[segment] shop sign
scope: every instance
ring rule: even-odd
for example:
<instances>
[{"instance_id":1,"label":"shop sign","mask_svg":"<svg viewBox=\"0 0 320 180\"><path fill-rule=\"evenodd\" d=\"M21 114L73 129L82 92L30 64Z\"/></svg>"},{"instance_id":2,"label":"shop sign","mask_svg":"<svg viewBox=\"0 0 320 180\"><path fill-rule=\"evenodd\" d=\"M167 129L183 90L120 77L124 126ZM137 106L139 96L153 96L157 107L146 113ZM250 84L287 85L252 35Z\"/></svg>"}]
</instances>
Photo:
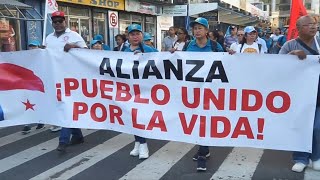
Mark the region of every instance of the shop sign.
<instances>
[{"instance_id":1,"label":"shop sign","mask_svg":"<svg viewBox=\"0 0 320 180\"><path fill-rule=\"evenodd\" d=\"M249 3L247 3L246 7L246 11L249 12L254 16L260 17L261 18L265 20L268 18L268 12L264 11Z\"/></svg>"},{"instance_id":2,"label":"shop sign","mask_svg":"<svg viewBox=\"0 0 320 180\"><path fill-rule=\"evenodd\" d=\"M140 2L136 0L126 0L125 3L125 10L128 11L141 13L146 14L156 15L160 14L160 8L154 5L146 4Z\"/></svg>"},{"instance_id":3,"label":"shop sign","mask_svg":"<svg viewBox=\"0 0 320 180\"><path fill-rule=\"evenodd\" d=\"M175 5L173 6L163 6L162 11L162 15L165 16L187 16L187 5Z\"/></svg>"},{"instance_id":4,"label":"shop sign","mask_svg":"<svg viewBox=\"0 0 320 180\"><path fill-rule=\"evenodd\" d=\"M98 7L111 9L124 10L124 0L56 0L59 2L66 2L76 4L78 4L90 6L94 6Z\"/></svg>"},{"instance_id":5,"label":"shop sign","mask_svg":"<svg viewBox=\"0 0 320 180\"><path fill-rule=\"evenodd\" d=\"M114 11L110 11L108 12L109 20L109 27L113 28L117 28L118 26L118 12Z\"/></svg>"}]
</instances>

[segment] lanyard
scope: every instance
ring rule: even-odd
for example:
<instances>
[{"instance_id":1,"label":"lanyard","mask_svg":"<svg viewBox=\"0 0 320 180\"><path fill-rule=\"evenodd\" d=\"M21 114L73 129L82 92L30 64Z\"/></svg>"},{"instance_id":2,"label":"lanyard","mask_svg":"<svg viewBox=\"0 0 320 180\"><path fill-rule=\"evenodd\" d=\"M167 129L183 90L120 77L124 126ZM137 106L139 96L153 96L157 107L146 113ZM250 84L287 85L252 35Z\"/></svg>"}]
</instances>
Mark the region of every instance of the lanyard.
<instances>
[{"instance_id":1,"label":"lanyard","mask_svg":"<svg viewBox=\"0 0 320 180\"><path fill-rule=\"evenodd\" d=\"M316 36L314 36L315 43L318 51L320 55L320 49L319 44L317 40Z\"/></svg>"}]
</instances>

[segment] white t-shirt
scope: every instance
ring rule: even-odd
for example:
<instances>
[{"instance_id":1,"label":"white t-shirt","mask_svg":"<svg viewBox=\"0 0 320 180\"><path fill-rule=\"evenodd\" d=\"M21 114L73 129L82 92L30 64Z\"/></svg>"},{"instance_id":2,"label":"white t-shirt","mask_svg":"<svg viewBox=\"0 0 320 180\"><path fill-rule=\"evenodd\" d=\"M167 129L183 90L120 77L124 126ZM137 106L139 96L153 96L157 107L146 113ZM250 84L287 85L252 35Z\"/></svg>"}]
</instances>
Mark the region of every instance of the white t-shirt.
<instances>
[{"instance_id":1,"label":"white t-shirt","mask_svg":"<svg viewBox=\"0 0 320 180\"><path fill-rule=\"evenodd\" d=\"M64 46L68 43L70 44L74 44L82 48L87 48L87 46L85 42L81 36L76 32L72 31L68 28L67 28L63 34L58 37L54 34L56 33L54 32L50 34L46 37L46 48L61 50L63 51Z\"/></svg>"},{"instance_id":2,"label":"white t-shirt","mask_svg":"<svg viewBox=\"0 0 320 180\"><path fill-rule=\"evenodd\" d=\"M259 37L257 39L257 43L260 44L261 44L262 48L261 46L261 50L263 53L267 53L268 51L267 44L266 46L266 41L263 39Z\"/></svg>"},{"instance_id":3,"label":"white t-shirt","mask_svg":"<svg viewBox=\"0 0 320 180\"><path fill-rule=\"evenodd\" d=\"M273 40L273 46L277 44L279 38L283 36L284 35L279 34L281 35L277 35L273 34L270 36Z\"/></svg>"},{"instance_id":4,"label":"white t-shirt","mask_svg":"<svg viewBox=\"0 0 320 180\"><path fill-rule=\"evenodd\" d=\"M172 47L178 51L182 51L185 44L185 42L180 42L180 43L176 41L175 43L174 41L174 47Z\"/></svg>"},{"instance_id":5,"label":"white t-shirt","mask_svg":"<svg viewBox=\"0 0 320 180\"><path fill-rule=\"evenodd\" d=\"M232 43L229 49L230 49L236 52L238 48L239 43L237 42L233 42L235 43Z\"/></svg>"},{"instance_id":6,"label":"white t-shirt","mask_svg":"<svg viewBox=\"0 0 320 180\"><path fill-rule=\"evenodd\" d=\"M242 44L239 44L236 52L238 53L263 53L263 50L262 50L259 52L259 46L257 42L255 42L251 45L249 45L245 43L242 48L241 52L240 51Z\"/></svg>"}]
</instances>

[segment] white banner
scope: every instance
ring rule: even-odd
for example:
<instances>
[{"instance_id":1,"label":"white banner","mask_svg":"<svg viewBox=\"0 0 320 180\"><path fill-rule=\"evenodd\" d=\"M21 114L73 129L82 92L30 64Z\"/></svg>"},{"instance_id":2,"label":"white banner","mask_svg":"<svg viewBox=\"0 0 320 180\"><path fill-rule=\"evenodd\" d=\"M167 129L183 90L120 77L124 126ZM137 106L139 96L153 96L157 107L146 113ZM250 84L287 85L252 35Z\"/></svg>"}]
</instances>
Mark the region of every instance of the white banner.
<instances>
[{"instance_id":1,"label":"white banner","mask_svg":"<svg viewBox=\"0 0 320 180\"><path fill-rule=\"evenodd\" d=\"M286 55L248 55L244 54L230 55L222 53L201 53L179 52L172 54L163 52L133 55L133 53L113 52L79 49L73 50L69 53L38 49L34 50L0 54L0 127L33 123L40 123L71 127L112 130L150 138L185 142L211 146L225 146L252 147L269 149L302 151L311 152L312 146L313 119L314 119L320 67L317 56L309 56L306 61L299 61L296 56Z\"/></svg>"}]
</instances>

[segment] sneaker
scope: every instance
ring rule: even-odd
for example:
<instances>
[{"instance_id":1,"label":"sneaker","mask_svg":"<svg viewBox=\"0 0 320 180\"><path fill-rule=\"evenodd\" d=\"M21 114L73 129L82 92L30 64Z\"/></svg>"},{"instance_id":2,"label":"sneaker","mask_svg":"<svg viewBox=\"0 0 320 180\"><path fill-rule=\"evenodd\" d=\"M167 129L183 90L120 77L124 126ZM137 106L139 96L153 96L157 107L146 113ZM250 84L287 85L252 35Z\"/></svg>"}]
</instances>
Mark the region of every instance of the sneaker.
<instances>
[{"instance_id":1,"label":"sneaker","mask_svg":"<svg viewBox=\"0 0 320 180\"><path fill-rule=\"evenodd\" d=\"M36 130L40 130L45 128L44 124L38 124L36 128Z\"/></svg>"},{"instance_id":2,"label":"sneaker","mask_svg":"<svg viewBox=\"0 0 320 180\"><path fill-rule=\"evenodd\" d=\"M130 153L131 156L138 156L139 154L139 150L140 142L135 142L134 148Z\"/></svg>"},{"instance_id":3,"label":"sneaker","mask_svg":"<svg viewBox=\"0 0 320 180\"><path fill-rule=\"evenodd\" d=\"M312 164L312 168L315 170L320 171L320 159L316 161L313 161Z\"/></svg>"},{"instance_id":4,"label":"sneaker","mask_svg":"<svg viewBox=\"0 0 320 180\"><path fill-rule=\"evenodd\" d=\"M206 157L202 156L198 156L197 161L197 171L206 171Z\"/></svg>"},{"instance_id":5,"label":"sneaker","mask_svg":"<svg viewBox=\"0 0 320 180\"><path fill-rule=\"evenodd\" d=\"M63 128L58 126L53 126L49 128L51 129L50 130L53 132L57 132L61 130Z\"/></svg>"},{"instance_id":6,"label":"sneaker","mask_svg":"<svg viewBox=\"0 0 320 180\"><path fill-rule=\"evenodd\" d=\"M72 136L70 143L70 145L74 145L84 143L84 138L83 137L81 138L73 138Z\"/></svg>"},{"instance_id":7,"label":"sneaker","mask_svg":"<svg viewBox=\"0 0 320 180\"><path fill-rule=\"evenodd\" d=\"M307 165L300 162L297 163L296 162L292 168L292 171L300 173L301 172L303 172Z\"/></svg>"},{"instance_id":8,"label":"sneaker","mask_svg":"<svg viewBox=\"0 0 320 180\"><path fill-rule=\"evenodd\" d=\"M140 144L139 149L139 159L147 159L149 156L149 152L148 148L147 143L142 143L144 144Z\"/></svg>"},{"instance_id":9,"label":"sneaker","mask_svg":"<svg viewBox=\"0 0 320 180\"><path fill-rule=\"evenodd\" d=\"M196 161L198 160L199 155L199 151L193 156L193 160ZM208 152L205 156L206 158L210 157L210 153L208 150Z\"/></svg>"},{"instance_id":10,"label":"sneaker","mask_svg":"<svg viewBox=\"0 0 320 180\"><path fill-rule=\"evenodd\" d=\"M31 130L30 126L24 126L23 130L22 131L23 134L27 134L31 132Z\"/></svg>"},{"instance_id":11,"label":"sneaker","mask_svg":"<svg viewBox=\"0 0 320 180\"><path fill-rule=\"evenodd\" d=\"M59 143L59 144L56 150L60 152L65 152L66 150L67 144L65 144Z\"/></svg>"}]
</instances>

